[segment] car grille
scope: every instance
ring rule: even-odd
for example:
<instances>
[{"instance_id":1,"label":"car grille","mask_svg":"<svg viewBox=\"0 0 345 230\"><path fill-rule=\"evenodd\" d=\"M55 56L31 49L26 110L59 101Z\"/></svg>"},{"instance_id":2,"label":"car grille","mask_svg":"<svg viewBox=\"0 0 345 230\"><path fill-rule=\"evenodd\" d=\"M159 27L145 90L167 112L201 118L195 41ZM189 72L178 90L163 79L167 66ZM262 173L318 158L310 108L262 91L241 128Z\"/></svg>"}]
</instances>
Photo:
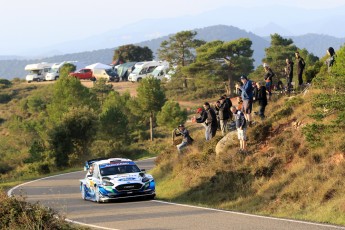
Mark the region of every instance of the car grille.
<instances>
[{"instance_id":1,"label":"car grille","mask_svg":"<svg viewBox=\"0 0 345 230\"><path fill-rule=\"evenodd\" d=\"M115 187L117 191L128 191L137 190L141 189L143 185L139 183L133 183L131 184L123 184Z\"/></svg>"}]
</instances>

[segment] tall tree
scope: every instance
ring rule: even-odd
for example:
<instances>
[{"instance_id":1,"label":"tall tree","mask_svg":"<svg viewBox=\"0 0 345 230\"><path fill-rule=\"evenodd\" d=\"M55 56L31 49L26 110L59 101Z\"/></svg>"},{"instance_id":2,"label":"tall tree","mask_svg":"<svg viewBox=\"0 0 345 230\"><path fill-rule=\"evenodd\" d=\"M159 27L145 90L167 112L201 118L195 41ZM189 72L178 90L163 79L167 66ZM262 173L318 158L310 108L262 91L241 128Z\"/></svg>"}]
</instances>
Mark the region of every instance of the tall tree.
<instances>
[{"instance_id":1,"label":"tall tree","mask_svg":"<svg viewBox=\"0 0 345 230\"><path fill-rule=\"evenodd\" d=\"M149 78L144 78L140 83L137 89L137 97L138 105L144 116L149 116L150 120L150 132L151 142L153 139L153 122L154 114L160 111L166 100L164 91L163 90L160 85L160 80L157 79L153 77L147 77Z\"/></svg>"},{"instance_id":2,"label":"tall tree","mask_svg":"<svg viewBox=\"0 0 345 230\"><path fill-rule=\"evenodd\" d=\"M218 41L209 42L202 46L197 49L197 57L196 62L184 69L186 74L191 74L197 76L201 73L207 72L206 76L210 75L215 77L219 77L223 80L227 80L226 88L228 95L232 94L234 89L234 83L241 74L249 74L253 69L253 60L252 56L253 52L251 49L252 42L246 38L240 39L228 42Z\"/></svg>"},{"instance_id":3,"label":"tall tree","mask_svg":"<svg viewBox=\"0 0 345 230\"><path fill-rule=\"evenodd\" d=\"M181 109L179 105L179 103L172 101L167 101L162 108L160 112L158 112L157 117L157 121L160 126L171 128L175 128L180 124L184 124L187 119L187 112L185 109Z\"/></svg>"},{"instance_id":4,"label":"tall tree","mask_svg":"<svg viewBox=\"0 0 345 230\"><path fill-rule=\"evenodd\" d=\"M194 61L195 57L194 52L196 48L206 43L205 41L194 39L198 32L192 31L182 31L177 33L169 38L169 40L166 40L161 43L160 49L158 49L158 53L159 59L168 61L169 63L183 67L190 63ZM188 79L184 78L184 87L188 88L187 87L187 80Z\"/></svg>"},{"instance_id":5,"label":"tall tree","mask_svg":"<svg viewBox=\"0 0 345 230\"><path fill-rule=\"evenodd\" d=\"M133 62L148 61L153 59L153 51L146 46L144 47L133 45L134 44L129 44L127 45L119 46L114 52L113 61L117 64L128 62Z\"/></svg>"},{"instance_id":6,"label":"tall tree","mask_svg":"<svg viewBox=\"0 0 345 230\"><path fill-rule=\"evenodd\" d=\"M290 60L294 60L295 55L294 55L298 48L293 44L293 40L284 38L278 34L275 34L271 35L271 46L265 49L265 53L266 53L265 57L262 61L268 64L276 74L279 77L284 77L285 73L284 69L286 65L286 58L289 58Z\"/></svg>"},{"instance_id":7,"label":"tall tree","mask_svg":"<svg viewBox=\"0 0 345 230\"><path fill-rule=\"evenodd\" d=\"M94 109L98 108L98 102L95 94L91 93L89 89L83 86L78 79L69 77L60 77L54 85L53 92L52 101L47 107L48 114L51 121L58 123L62 118L63 114L69 111L69 109L73 108L86 106L90 108L94 108Z\"/></svg>"}]
</instances>

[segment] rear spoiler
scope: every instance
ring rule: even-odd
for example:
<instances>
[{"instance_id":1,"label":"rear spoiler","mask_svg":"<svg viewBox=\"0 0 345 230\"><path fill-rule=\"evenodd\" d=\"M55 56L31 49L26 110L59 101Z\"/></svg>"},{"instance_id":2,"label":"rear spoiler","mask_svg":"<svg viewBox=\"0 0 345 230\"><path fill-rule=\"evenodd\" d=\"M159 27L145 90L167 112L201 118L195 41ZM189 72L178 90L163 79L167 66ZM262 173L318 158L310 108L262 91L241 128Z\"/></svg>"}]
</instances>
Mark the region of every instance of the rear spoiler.
<instances>
[{"instance_id":1,"label":"rear spoiler","mask_svg":"<svg viewBox=\"0 0 345 230\"><path fill-rule=\"evenodd\" d=\"M92 159L85 162L84 169L84 171L87 171L93 163L99 161L108 159L110 158L95 158L97 159Z\"/></svg>"}]
</instances>

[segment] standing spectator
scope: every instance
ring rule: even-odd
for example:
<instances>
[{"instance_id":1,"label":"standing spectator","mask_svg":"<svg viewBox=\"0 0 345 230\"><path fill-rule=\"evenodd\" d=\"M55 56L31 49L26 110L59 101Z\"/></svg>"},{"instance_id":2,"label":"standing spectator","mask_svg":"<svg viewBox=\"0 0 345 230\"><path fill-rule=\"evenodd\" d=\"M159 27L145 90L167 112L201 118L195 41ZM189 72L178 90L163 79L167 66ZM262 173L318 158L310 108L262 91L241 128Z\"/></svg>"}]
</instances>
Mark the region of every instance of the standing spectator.
<instances>
[{"instance_id":1,"label":"standing spectator","mask_svg":"<svg viewBox=\"0 0 345 230\"><path fill-rule=\"evenodd\" d=\"M327 53L330 57L326 60L326 63L328 68L328 72L330 72L331 68L333 65L335 61L335 52L333 48L334 47L330 47L327 49Z\"/></svg>"},{"instance_id":2,"label":"standing spectator","mask_svg":"<svg viewBox=\"0 0 345 230\"><path fill-rule=\"evenodd\" d=\"M227 131L227 124L228 120L230 117L230 108L226 102L226 99L223 95L219 100L220 104L219 105L219 109L218 107L219 114L220 128L223 136L225 136Z\"/></svg>"},{"instance_id":3,"label":"standing spectator","mask_svg":"<svg viewBox=\"0 0 345 230\"><path fill-rule=\"evenodd\" d=\"M269 100L272 94L273 82L273 78L275 75L274 73L267 63L264 63L263 65L265 73L264 75L264 79L266 83L266 88L268 92L268 98Z\"/></svg>"},{"instance_id":4,"label":"standing spectator","mask_svg":"<svg viewBox=\"0 0 345 230\"><path fill-rule=\"evenodd\" d=\"M292 87L292 83L291 85L293 78L293 67L294 63L288 58L286 58L286 63L285 72L287 84L287 90L289 93Z\"/></svg>"},{"instance_id":5,"label":"standing spectator","mask_svg":"<svg viewBox=\"0 0 345 230\"><path fill-rule=\"evenodd\" d=\"M235 106L232 106L231 108L231 112L233 113L235 118L236 128L238 132L238 138L240 142L240 151L246 151L246 144L247 140L246 133L246 120L243 113L239 110L237 110Z\"/></svg>"},{"instance_id":6,"label":"standing spectator","mask_svg":"<svg viewBox=\"0 0 345 230\"><path fill-rule=\"evenodd\" d=\"M224 97L225 99L225 103L227 103L229 110L229 112L232 105L232 102L230 97L225 94L221 97Z\"/></svg>"},{"instance_id":7,"label":"standing spectator","mask_svg":"<svg viewBox=\"0 0 345 230\"><path fill-rule=\"evenodd\" d=\"M237 109L242 111L242 106L243 102L241 97L239 97L241 96L237 97Z\"/></svg>"},{"instance_id":8,"label":"standing spectator","mask_svg":"<svg viewBox=\"0 0 345 230\"><path fill-rule=\"evenodd\" d=\"M302 79L304 69L305 67L305 62L304 60L300 55L298 51L296 51L295 54L297 65L297 69L298 81L299 87L301 87L303 83L303 77Z\"/></svg>"},{"instance_id":9,"label":"standing spectator","mask_svg":"<svg viewBox=\"0 0 345 230\"><path fill-rule=\"evenodd\" d=\"M220 102L219 100L215 103L214 108L214 110L216 114L217 122L217 130L220 130L221 129L220 126L219 112L220 106Z\"/></svg>"},{"instance_id":10,"label":"standing spectator","mask_svg":"<svg viewBox=\"0 0 345 230\"><path fill-rule=\"evenodd\" d=\"M212 139L211 138L215 136L217 129L217 120L216 115L213 109L211 108L209 103L207 102L205 102L203 106L204 108L204 110L203 111L200 107L197 111L200 115L200 117L199 118L195 118L191 121L199 123L203 123L203 124L205 128L205 138L207 141Z\"/></svg>"},{"instance_id":11,"label":"standing spectator","mask_svg":"<svg viewBox=\"0 0 345 230\"><path fill-rule=\"evenodd\" d=\"M263 120L265 117L265 109L267 105L267 100L266 87L261 82L257 82L256 84L258 89L257 92L257 94L255 94L256 101L258 101L259 107L259 115Z\"/></svg>"},{"instance_id":12,"label":"standing spectator","mask_svg":"<svg viewBox=\"0 0 345 230\"><path fill-rule=\"evenodd\" d=\"M192 143L193 139L190 137L189 132L182 123L178 127L178 129L175 129L175 135L177 136L181 136L182 134L182 142L178 145L176 145L178 152L181 153L181 150L185 147L190 143Z\"/></svg>"},{"instance_id":13,"label":"standing spectator","mask_svg":"<svg viewBox=\"0 0 345 230\"><path fill-rule=\"evenodd\" d=\"M253 90L252 83L246 76L242 75L241 78L240 78L243 84L243 85L241 88L242 92L241 97L243 101L242 108L242 110L245 115L245 117L248 122L249 126L251 126L252 122L251 116L253 99Z\"/></svg>"}]
</instances>

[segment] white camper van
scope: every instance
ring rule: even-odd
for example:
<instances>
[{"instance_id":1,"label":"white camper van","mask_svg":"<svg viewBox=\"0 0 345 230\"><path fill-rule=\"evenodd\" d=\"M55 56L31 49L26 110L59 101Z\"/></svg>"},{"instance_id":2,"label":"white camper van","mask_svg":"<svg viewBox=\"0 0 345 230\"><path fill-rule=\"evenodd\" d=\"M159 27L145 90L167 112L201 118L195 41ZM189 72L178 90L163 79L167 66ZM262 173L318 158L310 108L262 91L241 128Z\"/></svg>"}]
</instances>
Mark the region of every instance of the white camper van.
<instances>
[{"instance_id":1,"label":"white camper van","mask_svg":"<svg viewBox=\"0 0 345 230\"><path fill-rule=\"evenodd\" d=\"M128 81L134 82L138 82L153 72L153 71L157 66L162 65L162 62L156 61L149 61L147 62L139 62L135 64L134 69L130 74L128 77Z\"/></svg>"},{"instance_id":2,"label":"white camper van","mask_svg":"<svg viewBox=\"0 0 345 230\"><path fill-rule=\"evenodd\" d=\"M45 80L49 81L53 80L57 80L59 78L59 74L60 70L63 65L68 63L72 64L76 66L76 69L80 69L85 67L85 64L81 63L77 61L63 61L65 62L57 63L53 64L49 72L46 74L45 79Z\"/></svg>"},{"instance_id":3,"label":"white camper van","mask_svg":"<svg viewBox=\"0 0 345 230\"><path fill-rule=\"evenodd\" d=\"M151 74L153 77L159 79L159 80L163 80L163 78L167 78L167 80L170 80L170 76L167 74L169 70L169 63L167 62L163 62L162 65L157 66Z\"/></svg>"},{"instance_id":4,"label":"white camper van","mask_svg":"<svg viewBox=\"0 0 345 230\"><path fill-rule=\"evenodd\" d=\"M29 73L26 77L26 81L29 83L33 81L40 81L45 80L45 77L51 68L52 64L51 63L41 62L43 63L31 64L25 66L25 70L28 71L29 71Z\"/></svg>"}]
</instances>

